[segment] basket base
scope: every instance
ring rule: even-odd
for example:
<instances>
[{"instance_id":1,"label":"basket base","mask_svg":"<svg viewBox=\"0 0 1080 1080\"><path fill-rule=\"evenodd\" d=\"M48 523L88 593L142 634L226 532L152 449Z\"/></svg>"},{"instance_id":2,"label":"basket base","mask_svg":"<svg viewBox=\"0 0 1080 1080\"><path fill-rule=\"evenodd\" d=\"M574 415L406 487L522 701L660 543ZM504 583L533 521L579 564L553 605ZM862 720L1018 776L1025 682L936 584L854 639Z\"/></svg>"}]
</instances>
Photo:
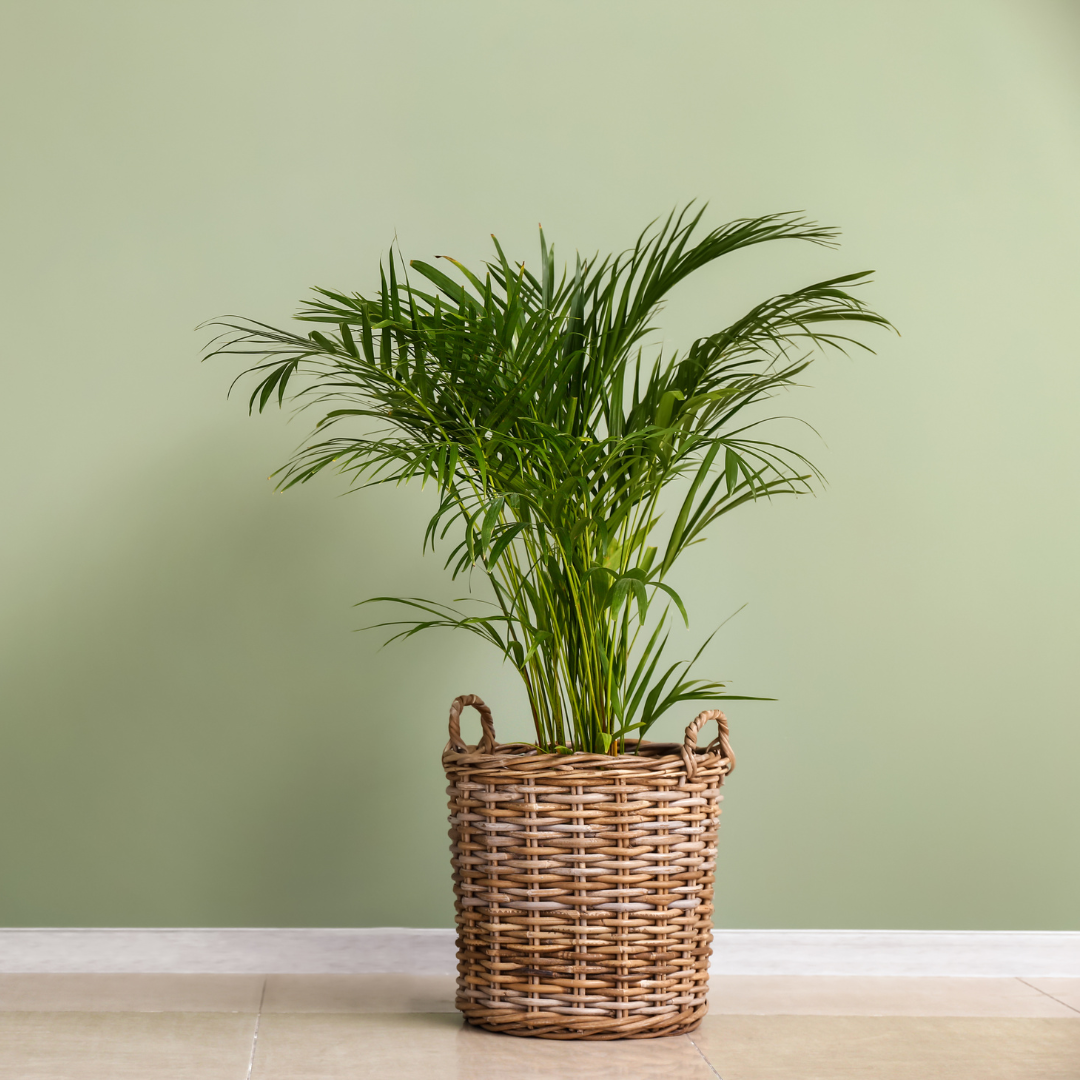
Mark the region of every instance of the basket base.
<instances>
[{"instance_id":1,"label":"basket base","mask_svg":"<svg viewBox=\"0 0 1080 1080\"><path fill-rule=\"evenodd\" d=\"M457 1007L468 1024L489 1031L513 1036L561 1040L598 1041L657 1038L687 1034L697 1029L708 1010L707 1004L673 1014L662 1014L639 1018L617 1018L602 1017L574 1020L555 1013L530 1013L514 1010L476 1008L472 1003L457 1002Z\"/></svg>"}]
</instances>

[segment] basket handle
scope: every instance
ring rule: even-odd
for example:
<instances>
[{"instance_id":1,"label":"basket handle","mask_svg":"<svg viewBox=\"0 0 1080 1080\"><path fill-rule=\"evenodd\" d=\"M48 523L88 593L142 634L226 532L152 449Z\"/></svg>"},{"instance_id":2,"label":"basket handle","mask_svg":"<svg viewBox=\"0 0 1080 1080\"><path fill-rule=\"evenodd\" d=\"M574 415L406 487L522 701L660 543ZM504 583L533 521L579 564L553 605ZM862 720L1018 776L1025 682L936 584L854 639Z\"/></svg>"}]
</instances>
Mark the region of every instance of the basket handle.
<instances>
[{"instance_id":1,"label":"basket handle","mask_svg":"<svg viewBox=\"0 0 1080 1080\"><path fill-rule=\"evenodd\" d=\"M728 774L734 770L735 758L729 739L729 731L727 719L721 710L704 710L686 727L685 738L681 751L688 778L693 778L697 767L697 735L704 725L713 719L717 720L719 731L717 736L706 748L706 752L719 748L722 757L730 760Z\"/></svg>"},{"instance_id":2,"label":"basket handle","mask_svg":"<svg viewBox=\"0 0 1080 1080\"><path fill-rule=\"evenodd\" d=\"M460 724L461 712L465 706L471 705L480 713L483 735L478 749L487 754L493 754L497 746L491 710L480 697L471 694L458 696L451 704L449 715L449 736L451 748L459 752L466 752L467 748L461 739Z\"/></svg>"}]
</instances>

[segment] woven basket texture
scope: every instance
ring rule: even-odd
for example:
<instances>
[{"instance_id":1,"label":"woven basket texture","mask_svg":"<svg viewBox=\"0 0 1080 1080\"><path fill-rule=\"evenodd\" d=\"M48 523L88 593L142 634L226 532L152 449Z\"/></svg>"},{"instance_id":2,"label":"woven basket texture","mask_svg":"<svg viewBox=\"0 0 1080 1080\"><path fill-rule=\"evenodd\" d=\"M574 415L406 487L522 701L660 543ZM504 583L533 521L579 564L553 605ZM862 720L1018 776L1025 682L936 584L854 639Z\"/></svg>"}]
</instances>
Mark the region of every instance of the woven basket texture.
<instances>
[{"instance_id":1,"label":"woven basket texture","mask_svg":"<svg viewBox=\"0 0 1080 1080\"><path fill-rule=\"evenodd\" d=\"M688 726L685 744L644 744L618 756L541 754L526 746L497 744L489 708L477 696L457 697L450 712L450 741L442 755L448 786L458 951L457 1007L470 1024L507 1034L558 1039L604 1040L678 1035L696 1029L706 1012L720 787L734 766L725 717L717 710L704 711ZM485 735L477 746L465 746L460 737L460 713L467 704L479 710ZM697 733L714 718L721 732L705 750L697 750Z\"/></svg>"}]
</instances>

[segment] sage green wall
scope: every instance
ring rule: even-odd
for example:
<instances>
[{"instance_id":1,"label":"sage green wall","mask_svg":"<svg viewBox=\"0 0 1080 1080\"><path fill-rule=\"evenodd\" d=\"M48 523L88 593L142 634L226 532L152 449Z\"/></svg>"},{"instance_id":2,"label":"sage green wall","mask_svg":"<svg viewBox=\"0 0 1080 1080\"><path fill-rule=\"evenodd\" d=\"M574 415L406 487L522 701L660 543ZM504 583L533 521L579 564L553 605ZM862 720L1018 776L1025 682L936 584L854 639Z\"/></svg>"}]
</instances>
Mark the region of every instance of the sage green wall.
<instances>
[{"instance_id":1,"label":"sage green wall","mask_svg":"<svg viewBox=\"0 0 1080 1080\"><path fill-rule=\"evenodd\" d=\"M764 294L842 271L878 268L869 299L903 330L901 339L879 335L877 357L825 360L781 407L813 422L827 444L797 433L832 481L823 497L748 508L695 550L678 576L696 615L685 649L743 603L711 647L708 672L780 701L730 707L739 765L726 802L717 921L729 927L1080 929L1077 665L1080 538L1077 335L1080 16L1075 5L1034 0L745 0L738 2L369 3L351 0L9 3L0 12L3 387L0 793L0 923L11 925L450 925L441 753L448 700L475 691L493 703L503 737L526 736L522 696L511 674L474 642L436 636L379 652L352 603L376 592L457 595L419 545L427 494L405 490L342 498L335 478L277 496L266 479L305 431L279 414L253 419L226 392L235 367L197 362L200 320L228 310L283 321L311 284L370 288L376 262L396 233L407 255L482 258L490 231L532 259L538 220L564 255L623 247L648 219L693 196L710 199L709 221L795 208L845 229L841 251L758 249L700 276L667 311L670 343L685 342Z\"/></svg>"}]
</instances>

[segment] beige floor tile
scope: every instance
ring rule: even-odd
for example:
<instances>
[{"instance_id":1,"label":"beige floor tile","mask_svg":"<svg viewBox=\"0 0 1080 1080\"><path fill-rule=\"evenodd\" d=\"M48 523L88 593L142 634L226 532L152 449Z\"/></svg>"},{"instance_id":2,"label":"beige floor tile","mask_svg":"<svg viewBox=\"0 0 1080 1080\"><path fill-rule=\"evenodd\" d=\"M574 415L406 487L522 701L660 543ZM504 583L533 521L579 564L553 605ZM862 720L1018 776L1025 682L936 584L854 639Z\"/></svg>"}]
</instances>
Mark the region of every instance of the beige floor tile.
<instances>
[{"instance_id":1,"label":"beige floor tile","mask_svg":"<svg viewBox=\"0 0 1080 1080\"><path fill-rule=\"evenodd\" d=\"M1016 978L973 978L769 976L723 976L710 979L710 1013L715 1014L750 1015L953 1016L1071 1017L1071 1009Z\"/></svg>"},{"instance_id":2,"label":"beige floor tile","mask_svg":"<svg viewBox=\"0 0 1080 1080\"><path fill-rule=\"evenodd\" d=\"M715 1080L714 1074L686 1037L603 1043L570 1043L497 1035L464 1026L458 1017L447 1014L264 1015L261 1021L252 1080L367 1080L556 1080Z\"/></svg>"},{"instance_id":3,"label":"beige floor tile","mask_svg":"<svg viewBox=\"0 0 1080 1080\"><path fill-rule=\"evenodd\" d=\"M264 1013L455 1013L455 976L428 976L393 974L363 975L272 975L268 977L263 1007Z\"/></svg>"},{"instance_id":4,"label":"beige floor tile","mask_svg":"<svg viewBox=\"0 0 1080 1080\"><path fill-rule=\"evenodd\" d=\"M1041 991L1052 996L1076 1011L1080 1012L1080 978L1029 978L1024 981Z\"/></svg>"},{"instance_id":5,"label":"beige floor tile","mask_svg":"<svg viewBox=\"0 0 1080 1080\"><path fill-rule=\"evenodd\" d=\"M0 1013L0 1080L205 1080L246 1080L256 1017L247 1014L31 1012Z\"/></svg>"},{"instance_id":6,"label":"beige floor tile","mask_svg":"<svg viewBox=\"0 0 1080 1080\"><path fill-rule=\"evenodd\" d=\"M0 1011L164 1012L258 1012L264 982L264 976L177 974L0 974Z\"/></svg>"},{"instance_id":7,"label":"beige floor tile","mask_svg":"<svg viewBox=\"0 0 1080 1080\"><path fill-rule=\"evenodd\" d=\"M1080 1019L1016 1018L779 1016L709 1016L692 1038L724 1080L920 1080L1076 1080L1080 1075Z\"/></svg>"}]
</instances>

